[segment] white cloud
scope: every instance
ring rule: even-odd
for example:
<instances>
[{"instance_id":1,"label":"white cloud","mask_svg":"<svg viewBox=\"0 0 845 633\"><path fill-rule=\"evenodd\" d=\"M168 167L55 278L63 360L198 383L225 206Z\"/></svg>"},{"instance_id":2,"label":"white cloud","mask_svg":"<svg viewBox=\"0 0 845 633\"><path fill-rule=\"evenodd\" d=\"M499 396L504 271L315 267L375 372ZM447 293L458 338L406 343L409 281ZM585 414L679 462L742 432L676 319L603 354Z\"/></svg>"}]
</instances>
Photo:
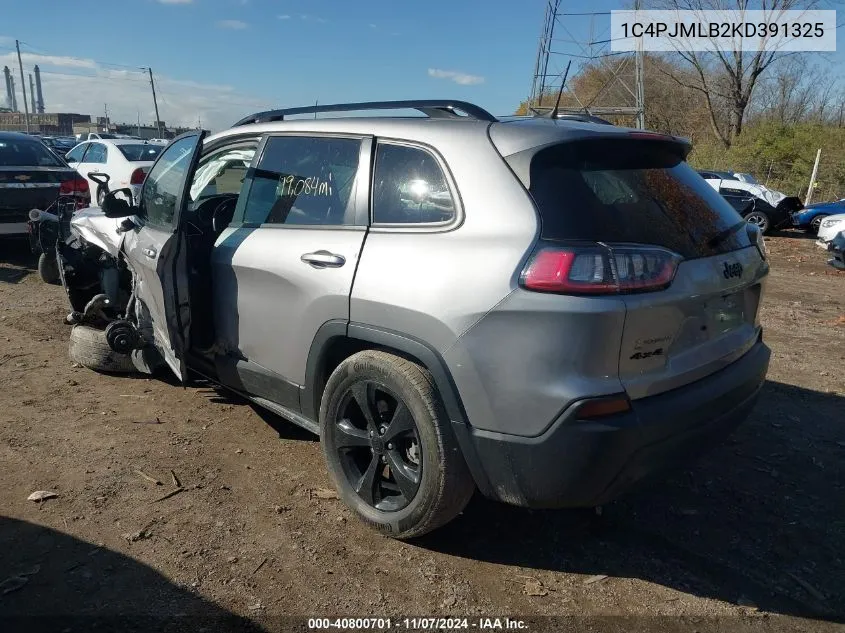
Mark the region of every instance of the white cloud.
<instances>
[{"instance_id":1,"label":"white cloud","mask_svg":"<svg viewBox=\"0 0 845 633\"><path fill-rule=\"evenodd\" d=\"M484 83L485 79L484 77L456 71L438 69L434 68L428 68L428 74L430 77L450 80L460 85L475 85Z\"/></svg>"},{"instance_id":2,"label":"white cloud","mask_svg":"<svg viewBox=\"0 0 845 633\"><path fill-rule=\"evenodd\" d=\"M281 14L283 15L279 15L276 17L280 20L287 20L291 18L291 16L286 14Z\"/></svg>"},{"instance_id":3,"label":"white cloud","mask_svg":"<svg viewBox=\"0 0 845 633\"><path fill-rule=\"evenodd\" d=\"M159 3L164 4L189 4L193 3L194 0L157 0Z\"/></svg>"},{"instance_id":4,"label":"white cloud","mask_svg":"<svg viewBox=\"0 0 845 633\"><path fill-rule=\"evenodd\" d=\"M300 14L299 16L301 20L306 21L311 21L319 23L325 23L326 20L318 16L307 14Z\"/></svg>"},{"instance_id":5,"label":"white cloud","mask_svg":"<svg viewBox=\"0 0 845 633\"><path fill-rule=\"evenodd\" d=\"M234 30L242 30L248 27L247 23L239 20L229 19L225 20L220 20L216 23L219 28L229 29Z\"/></svg>"},{"instance_id":6,"label":"white cloud","mask_svg":"<svg viewBox=\"0 0 845 633\"><path fill-rule=\"evenodd\" d=\"M27 52L21 52L21 60L25 68L36 64L43 65L48 65L66 68L76 68L91 69L96 68L97 64L93 60L66 56L41 55ZM12 52L0 56L0 60L4 60L4 64L17 68L18 62L16 53Z\"/></svg>"},{"instance_id":7,"label":"white cloud","mask_svg":"<svg viewBox=\"0 0 845 633\"><path fill-rule=\"evenodd\" d=\"M156 119L148 76L144 70L112 69L101 66L91 60L24 54L24 72L29 74L37 63L42 71L42 82L45 105L48 112L71 112L101 117L106 102L112 121L133 123L140 117L141 123L150 123ZM214 130L223 129L251 113L268 109L276 104L247 95L230 85L178 79L155 72L155 80L160 116L170 126L195 126L199 117L204 127ZM0 67L7 65L17 68L17 58L14 52L0 55ZM5 89L0 96L0 104L5 100ZM17 85L19 104L22 108L22 99Z\"/></svg>"},{"instance_id":8,"label":"white cloud","mask_svg":"<svg viewBox=\"0 0 845 633\"><path fill-rule=\"evenodd\" d=\"M370 28L375 29L377 28L377 25L373 23L370 23L369 26Z\"/></svg>"}]
</instances>

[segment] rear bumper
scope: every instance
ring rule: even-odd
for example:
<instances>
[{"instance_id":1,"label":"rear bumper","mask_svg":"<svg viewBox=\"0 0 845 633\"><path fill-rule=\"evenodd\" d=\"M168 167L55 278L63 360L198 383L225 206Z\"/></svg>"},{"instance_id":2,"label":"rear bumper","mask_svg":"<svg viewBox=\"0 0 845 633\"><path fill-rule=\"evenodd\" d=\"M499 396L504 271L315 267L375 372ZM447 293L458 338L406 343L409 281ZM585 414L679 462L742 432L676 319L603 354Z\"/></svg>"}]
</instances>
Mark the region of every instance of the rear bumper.
<instances>
[{"instance_id":1,"label":"rear bumper","mask_svg":"<svg viewBox=\"0 0 845 633\"><path fill-rule=\"evenodd\" d=\"M716 373L685 387L634 401L631 412L594 421L576 421L570 406L542 436L529 438L473 429L472 439L477 456L490 484L484 494L510 504L540 508L596 506L609 502L651 475L688 461L725 438L751 411L765 378L770 358L769 348L759 341L743 357Z\"/></svg>"}]
</instances>

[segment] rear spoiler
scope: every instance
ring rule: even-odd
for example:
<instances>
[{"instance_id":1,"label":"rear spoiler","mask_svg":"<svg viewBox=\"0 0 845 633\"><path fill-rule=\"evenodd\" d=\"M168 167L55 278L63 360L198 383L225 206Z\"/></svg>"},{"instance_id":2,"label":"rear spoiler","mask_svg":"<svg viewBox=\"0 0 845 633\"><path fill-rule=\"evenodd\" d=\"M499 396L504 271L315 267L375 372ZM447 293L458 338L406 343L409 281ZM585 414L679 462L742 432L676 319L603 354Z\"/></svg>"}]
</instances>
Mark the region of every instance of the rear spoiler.
<instances>
[{"instance_id":1,"label":"rear spoiler","mask_svg":"<svg viewBox=\"0 0 845 633\"><path fill-rule=\"evenodd\" d=\"M662 145L681 160L685 160L692 148L692 142L686 138L653 132L638 130L623 130L612 134L605 134L598 132L586 132L582 130L576 135L556 139L552 141L531 147L504 157L507 163L526 188L530 186L530 169L532 160L537 153L547 148L566 143L576 143L598 139L605 139L617 141L631 140L640 142L645 141Z\"/></svg>"},{"instance_id":2,"label":"rear spoiler","mask_svg":"<svg viewBox=\"0 0 845 633\"><path fill-rule=\"evenodd\" d=\"M688 138L647 131L634 130L628 133L628 137L643 140L652 140L676 147L679 151L680 156L685 160L692 149L692 141Z\"/></svg>"}]
</instances>

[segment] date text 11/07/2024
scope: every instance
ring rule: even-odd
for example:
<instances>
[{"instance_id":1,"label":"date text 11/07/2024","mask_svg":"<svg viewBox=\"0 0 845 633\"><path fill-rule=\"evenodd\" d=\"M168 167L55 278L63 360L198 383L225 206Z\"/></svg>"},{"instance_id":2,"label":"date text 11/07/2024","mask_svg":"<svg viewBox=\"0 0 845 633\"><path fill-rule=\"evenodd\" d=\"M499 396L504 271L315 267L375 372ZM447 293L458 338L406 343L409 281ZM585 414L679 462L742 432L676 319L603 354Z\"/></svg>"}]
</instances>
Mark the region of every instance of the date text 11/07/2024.
<instances>
[{"instance_id":1,"label":"date text 11/07/2024","mask_svg":"<svg viewBox=\"0 0 845 633\"><path fill-rule=\"evenodd\" d=\"M478 630L527 630L529 625L523 620L506 617L457 618L416 617L413 618L309 618L307 624L309 630L385 631L392 629L419 631Z\"/></svg>"}]
</instances>

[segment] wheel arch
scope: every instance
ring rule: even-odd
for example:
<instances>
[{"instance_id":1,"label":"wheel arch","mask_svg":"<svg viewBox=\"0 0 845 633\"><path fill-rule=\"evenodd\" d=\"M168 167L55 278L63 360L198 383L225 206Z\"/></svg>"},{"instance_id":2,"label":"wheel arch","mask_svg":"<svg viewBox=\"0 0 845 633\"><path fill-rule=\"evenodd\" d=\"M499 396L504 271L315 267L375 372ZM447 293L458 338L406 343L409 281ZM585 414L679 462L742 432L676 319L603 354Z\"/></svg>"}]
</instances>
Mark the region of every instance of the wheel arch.
<instances>
[{"instance_id":1,"label":"wheel arch","mask_svg":"<svg viewBox=\"0 0 845 633\"><path fill-rule=\"evenodd\" d=\"M318 422L320 404L328 377L339 364L354 353L370 349L376 349L396 354L420 365L430 372L440 395L465 460L478 488L486 495L491 486L475 450L470 425L457 388L445 361L439 353L424 342L406 334L365 324L351 323L341 320L332 320L323 324L317 332L312 342L307 361L305 380L300 402L303 415Z\"/></svg>"}]
</instances>

